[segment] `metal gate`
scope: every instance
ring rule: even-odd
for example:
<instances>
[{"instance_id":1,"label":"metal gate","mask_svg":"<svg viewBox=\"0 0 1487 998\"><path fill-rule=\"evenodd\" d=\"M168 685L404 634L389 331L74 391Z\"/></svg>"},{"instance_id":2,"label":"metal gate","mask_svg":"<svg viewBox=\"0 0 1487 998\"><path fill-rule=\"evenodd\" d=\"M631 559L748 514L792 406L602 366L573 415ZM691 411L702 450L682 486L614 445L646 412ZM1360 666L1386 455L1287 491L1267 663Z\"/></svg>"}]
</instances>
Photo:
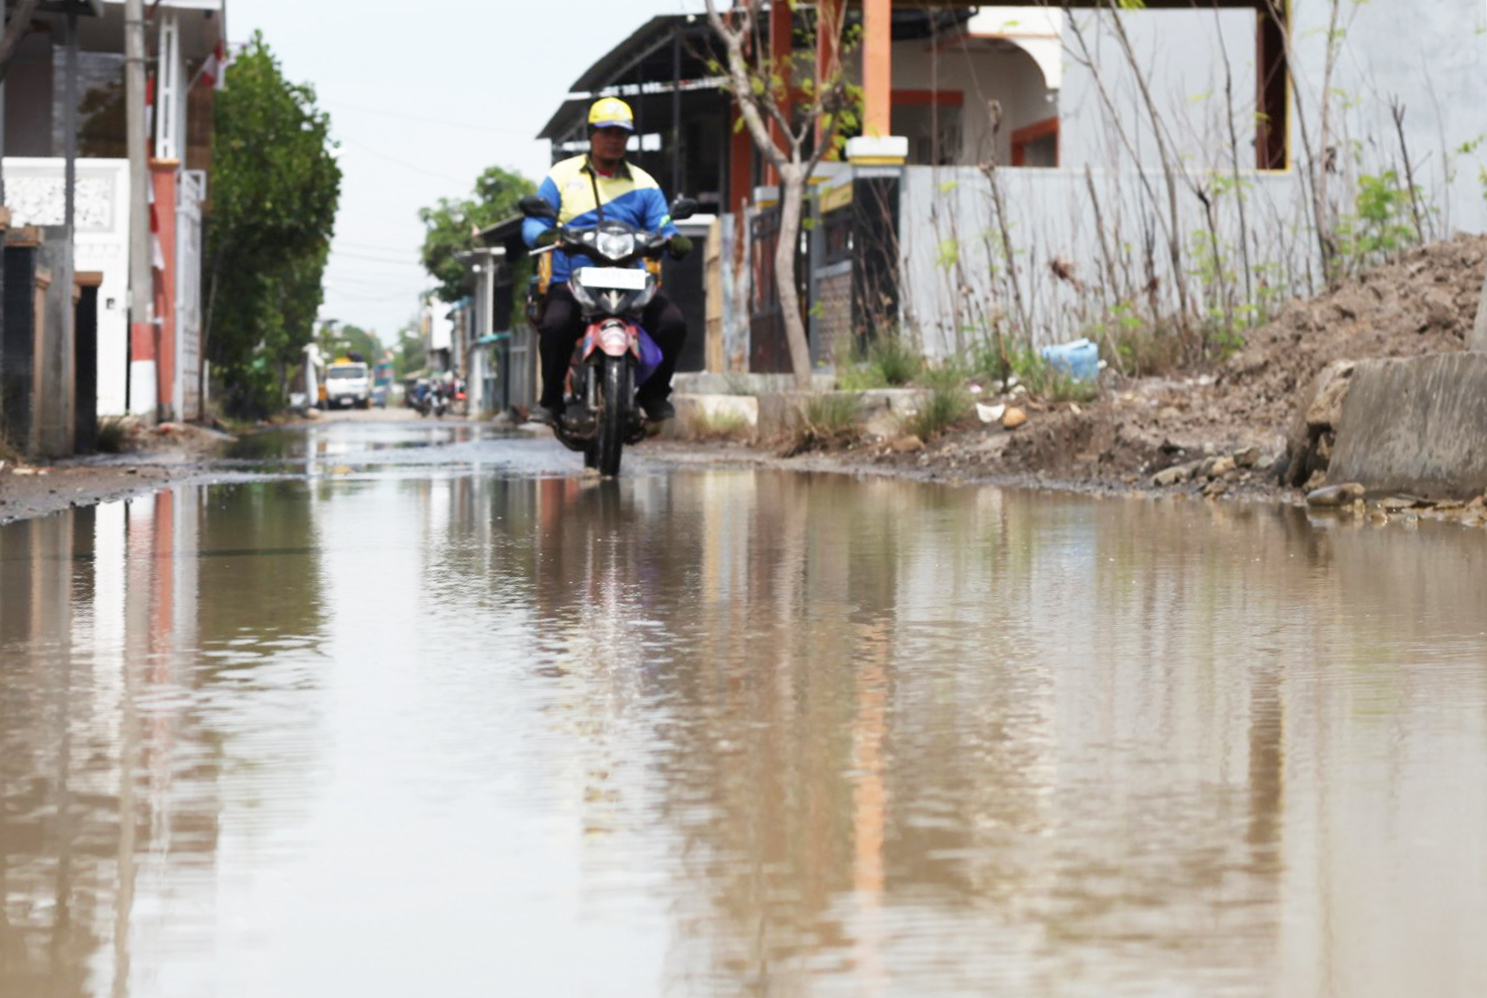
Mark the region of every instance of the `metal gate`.
<instances>
[{"instance_id":1,"label":"metal gate","mask_svg":"<svg viewBox=\"0 0 1487 998\"><path fill-rule=\"evenodd\" d=\"M174 400L179 419L198 420L204 416L200 392L201 350L201 283L203 248L202 204L205 200L205 174L201 171L182 171L178 197L176 235L176 295L175 308L176 354L179 371L179 398Z\"/></svg>"}]
</instances>

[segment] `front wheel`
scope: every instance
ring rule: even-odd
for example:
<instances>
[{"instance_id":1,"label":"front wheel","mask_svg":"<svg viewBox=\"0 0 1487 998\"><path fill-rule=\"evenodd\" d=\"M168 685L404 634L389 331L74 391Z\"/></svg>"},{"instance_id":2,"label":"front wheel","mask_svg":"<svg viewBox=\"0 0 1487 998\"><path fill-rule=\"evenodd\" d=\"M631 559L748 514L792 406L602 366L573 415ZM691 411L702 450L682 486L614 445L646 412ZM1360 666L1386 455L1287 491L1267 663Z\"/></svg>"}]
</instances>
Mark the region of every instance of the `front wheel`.
<instances>
[{"instance_id":1,"label":"front wheel","mask_svg":"<svg viewBox=\"0 0 1487 998\"><path fill-rule=\"evenodd\" d=\"M633 368L628 357L621 358L606 356L603 361L598 410L598 427L594 443L595 463L601 475L608 477L616 476L619 472L633 395Z\"/></svg>"}]
</instances>

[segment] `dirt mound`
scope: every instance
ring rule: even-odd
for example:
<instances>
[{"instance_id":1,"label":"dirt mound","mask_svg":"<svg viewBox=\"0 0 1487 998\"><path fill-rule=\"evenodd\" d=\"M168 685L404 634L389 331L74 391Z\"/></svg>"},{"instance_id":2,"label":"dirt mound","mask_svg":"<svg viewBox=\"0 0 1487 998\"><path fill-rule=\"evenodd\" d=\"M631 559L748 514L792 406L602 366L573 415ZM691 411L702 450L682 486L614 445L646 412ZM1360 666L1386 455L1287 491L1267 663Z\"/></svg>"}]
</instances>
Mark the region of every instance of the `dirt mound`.
<instances>
[{"instance_id":1,"label":"dirt mound","mask_svg":"<svg viewBox=\"0 0 1487 998\"><path fill-rule=\"evenodd\" d=\"M1333 361L1460 351L1473 324L1487 262L1487 236L1463 236L1420 248L1317 297L1285 304L1271 322L1246 332L1244 348L1219 365L1158 378L1123 379L1107 371L1100 399L1088 404L1029 405L1030 422L1012 433L995 426L967 430L944 437L931 451L911 459L923 467L946 466L958 474L1025 475L1092 485L1143 485L1154 474L1173 467L1187 468L1184 474L1167 475L1162 484L1178 484L1210 474L1215 456L1237 459L1218 463L1223 479L1208 491L1263 487L1284 463L1287 429L1317 375ZM910 459L886 454L881 460L900 463Z\"/></svg>"},{"instance_id":2,"label":"dirt mound","mask_svg":"<svg viewBox=\"0 0 1487 998\"><path fill-rule=\"evenodd\" d=\"M198 424L166 421L149 426L133 415L111 419L106 448L100 441L101 449L137 454L168 452L182 452L192 454L208 453L236 439L231 435L209 426Z\"/></svg>"}]
</instances>

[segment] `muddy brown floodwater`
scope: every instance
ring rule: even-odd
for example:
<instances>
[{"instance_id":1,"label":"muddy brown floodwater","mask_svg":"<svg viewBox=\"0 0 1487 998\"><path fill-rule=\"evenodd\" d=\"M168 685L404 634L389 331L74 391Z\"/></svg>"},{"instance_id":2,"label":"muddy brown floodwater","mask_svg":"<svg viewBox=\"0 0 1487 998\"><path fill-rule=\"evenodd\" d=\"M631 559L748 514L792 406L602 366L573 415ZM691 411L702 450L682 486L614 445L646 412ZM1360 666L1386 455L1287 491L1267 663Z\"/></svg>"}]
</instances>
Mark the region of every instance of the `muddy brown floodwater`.
<instances>
[{"instance_id":1,"label":"muddy brown floodwater","mask_svg":"<svg viewBox=\"0 0 1487 998\"><path fill-rule=\"evenodd\" d=\"M1468 996L1487 991L1487 537L1444 525L1367 527L1257 506L1102 499L750 470L674 470L637 460L618 483L550 474L573 463L546 443L459 432L443 440L366 430L284 478L185 488L0 528L0 995L9 996L764 996Z\"/></svg>"}]
</instances>

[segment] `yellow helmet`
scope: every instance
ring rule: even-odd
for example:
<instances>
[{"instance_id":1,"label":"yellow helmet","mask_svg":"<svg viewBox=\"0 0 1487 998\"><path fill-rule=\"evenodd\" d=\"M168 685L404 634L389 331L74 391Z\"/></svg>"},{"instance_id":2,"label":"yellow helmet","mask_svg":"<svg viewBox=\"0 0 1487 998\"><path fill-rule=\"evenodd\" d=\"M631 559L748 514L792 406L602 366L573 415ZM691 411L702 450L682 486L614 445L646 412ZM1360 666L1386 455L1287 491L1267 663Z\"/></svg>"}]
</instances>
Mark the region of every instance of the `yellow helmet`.
<instances>
[{"instance_id":1,"label":"yellow helmet","mask_svg":"<svg viewBox=\"0 0 1487 998\"><path fill-rule=\"evenodd\" d=\"M590 129L617 127L634 132L634 115L629 105L622 100L612 97L598 99L591 107L588 119Z\"/></svg>"}]
</instances>

